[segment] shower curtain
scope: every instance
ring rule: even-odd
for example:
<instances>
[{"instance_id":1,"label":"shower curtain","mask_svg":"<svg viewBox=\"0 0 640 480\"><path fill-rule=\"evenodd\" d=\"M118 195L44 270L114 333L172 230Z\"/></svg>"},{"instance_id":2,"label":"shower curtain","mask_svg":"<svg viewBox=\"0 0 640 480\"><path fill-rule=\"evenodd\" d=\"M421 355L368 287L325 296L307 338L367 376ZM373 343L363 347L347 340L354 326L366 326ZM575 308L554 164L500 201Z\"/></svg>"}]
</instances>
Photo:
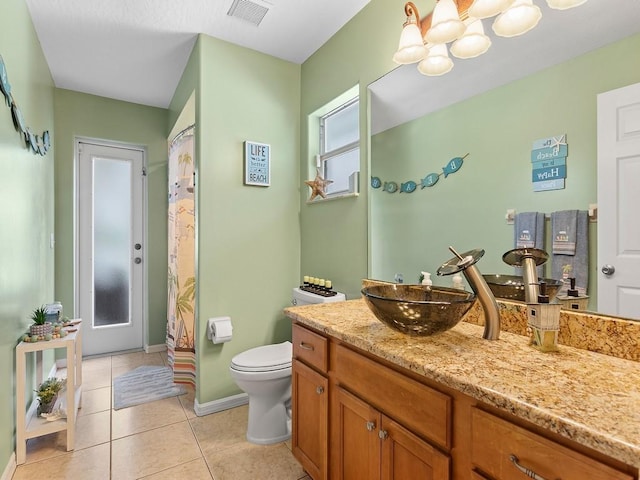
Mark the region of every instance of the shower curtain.
<instances>
[{"instance_id":1,"label":"shower curtain","mask_svg":"<svg viewBox=\"0 0 640 480\"><path fill-rule=\"evenodd\" d=\"M195 385L195 207L194 184L194 139L195 129L193 125L178 134L169 144L168 185L168 301L167 346L169 362L173 369L175 382Z\"/></svg>"}]
</instances>

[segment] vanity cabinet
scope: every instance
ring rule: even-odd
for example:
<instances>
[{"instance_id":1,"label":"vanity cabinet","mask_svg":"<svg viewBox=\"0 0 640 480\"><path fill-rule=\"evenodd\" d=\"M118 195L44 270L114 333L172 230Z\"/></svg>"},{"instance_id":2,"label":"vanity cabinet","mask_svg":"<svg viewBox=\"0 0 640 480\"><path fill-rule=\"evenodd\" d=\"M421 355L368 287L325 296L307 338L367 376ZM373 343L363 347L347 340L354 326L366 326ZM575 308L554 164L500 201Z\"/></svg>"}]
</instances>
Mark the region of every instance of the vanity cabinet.
<instances>
[{"instance_id":1,"label":"vanity cabinet","mask_svg":"<svg viewBox=\"0 0 640 480\"><path fill-rule=\"evenodd\" d=\"M314 480L432 479L437 480L513 480L531 478L542 480L639 480L637 469L504 411L484 403L442 382L424 378L419 371L419 366L408 368L390 358L379 358L374 352L358 349L358 340L351 341L322 334L294 321L293 330L293 453Z\"/></svg>"},{"instance_id":2,"label":"vanity cabinet","mask_svg":"<svg viewBox=\"0 0 640 480\"><path fill-rule=\"evenodd\" d=\"M293 350L292 373L292 452L308 474L315 480L327 480L328 447L329 397L329 382L327 376L328 362L327 339L298 325L294 325L292 330Z\"/></svg>"},{"instance_id":3,"label":"vanity cabinet","mask_svg":"<svg viewBox=\"0 0 640 480\"><path fill-rule=\"evenodd\" d=\"M337 444L332 444L332 477L341 480L359 480L363 479L384 480L420 479L425 480L448 480L450 476L450 458L442 453L395 421L344 389L337 387L335 393L334 425L338 440Z\"/></svg>"},{"instance_id":4,"label":"vanity cabinet","mask_svg":"<svg viewBox=\"0 0 640 480\"><path fill-rule=\"evenodd\" d=\"M587 456L559 444L519 426L477 408L472 408L471 417L472 440L471 445L472 452L471 457L475 478L491 480L507 480L518 478L577 480L634 480L632 476L622 473Z\"/></svg>"}]
</instances>

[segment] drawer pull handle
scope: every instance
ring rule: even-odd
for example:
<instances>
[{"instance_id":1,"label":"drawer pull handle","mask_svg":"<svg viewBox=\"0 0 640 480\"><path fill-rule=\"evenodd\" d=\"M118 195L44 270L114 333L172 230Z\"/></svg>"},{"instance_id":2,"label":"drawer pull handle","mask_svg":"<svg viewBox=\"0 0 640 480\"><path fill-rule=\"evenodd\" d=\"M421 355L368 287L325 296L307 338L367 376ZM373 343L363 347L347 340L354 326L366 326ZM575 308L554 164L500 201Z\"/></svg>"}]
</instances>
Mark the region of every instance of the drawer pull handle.
<instances>
[{"instance_id":1,"label":"drawer pull handle","mask_svg":"<svg viewBox=\"0 0 640 480\"><path fill-rule=\"evenodd\" d=\"M375 430L376 426L376 423L373 421L367 421L366 424L366 429L371 432L371 431Z\"/></svg>"},{"instance_id":2,"label":"drawer pull handle","mask_svg":"<svg viewBox=\"0 0 640 480\"><path fill-rule=\"evenodd\" d=\"M324 392L324 387L322 386L318 386L316 389L316 393L320 395L321 394Z\"/></svg>"},{"instance_id":3,"label":"drawer pull handle","mask_svg":"<svg viewBox=\"0 0 640 480\"><path fill-rule=\"evenodd\" d=\"M314 350L314 346L303 342L301 342L299 346L303 349L305 350L312 351Z\"/></svg>"},{"instance_id":4,"label":"drawer pull handle","mask_svg":"<svg viewBox=\"0 0 640 480\"><path fill-rule=\"evenodd\" d=\"M526 476L535 480L545 480L545 478L537 474L533 471L519 464L519 460L514 454L510 455L510 460L519 471L526 475Z\"/></svg>"}]
</instances>

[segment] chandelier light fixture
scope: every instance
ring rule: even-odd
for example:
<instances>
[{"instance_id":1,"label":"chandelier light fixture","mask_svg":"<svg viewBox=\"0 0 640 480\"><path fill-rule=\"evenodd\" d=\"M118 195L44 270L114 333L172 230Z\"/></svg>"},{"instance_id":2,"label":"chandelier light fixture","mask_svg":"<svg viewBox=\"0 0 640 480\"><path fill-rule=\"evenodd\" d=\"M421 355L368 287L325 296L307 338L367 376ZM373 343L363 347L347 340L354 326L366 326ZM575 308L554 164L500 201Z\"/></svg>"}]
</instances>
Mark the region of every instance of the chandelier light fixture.
<instances>
[{"instance_id":1,"label":"chandelier light fixture","mask_svg":"<svg viewBox=\"0 0 640 480\"><path fill-rule=\"evenodd\" d=\"M401 34L398 49L392 57L397 64L407 64L418 63L417 67L421 74L432 76L442 75L453 69L453 62L449 56L449 51L454 56L461 59L474 58L486 52L491 45L491 39L485 34L482 20L495 17L492 27L495 34L502 37L512 37L524 34L534 28L540 20L542 15L539 7L535 5L533 0L438 0L433 11L421 19L418 9L414 3L407 2L404 8L407 19ZM546 0L549 7L560 11L581 5L588 0ZM451 43L450 50L447 49L447 43Z\"/></svg>"}]
</instances>

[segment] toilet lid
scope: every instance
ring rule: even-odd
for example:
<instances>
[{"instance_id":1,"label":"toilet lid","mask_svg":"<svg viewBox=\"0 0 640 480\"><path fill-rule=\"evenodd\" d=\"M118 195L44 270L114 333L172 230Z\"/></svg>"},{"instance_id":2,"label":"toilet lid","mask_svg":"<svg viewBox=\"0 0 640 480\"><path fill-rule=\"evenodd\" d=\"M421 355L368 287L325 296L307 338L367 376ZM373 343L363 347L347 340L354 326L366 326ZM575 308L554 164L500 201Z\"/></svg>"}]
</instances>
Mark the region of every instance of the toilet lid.
<instances>
[{"instance_id":1,"label":"toilet lid","mask_svg":"<svg viewBox=\"0 0 640 480\"><path fill-rule=\"evenodd\" d=\"M232 368L243 371L270 371L283 369L291 367L292 357L292 346L291 342L287 341L282 343L257 347L243 352L233 357L231 364Z\"/></svg>"}]
</instances>

